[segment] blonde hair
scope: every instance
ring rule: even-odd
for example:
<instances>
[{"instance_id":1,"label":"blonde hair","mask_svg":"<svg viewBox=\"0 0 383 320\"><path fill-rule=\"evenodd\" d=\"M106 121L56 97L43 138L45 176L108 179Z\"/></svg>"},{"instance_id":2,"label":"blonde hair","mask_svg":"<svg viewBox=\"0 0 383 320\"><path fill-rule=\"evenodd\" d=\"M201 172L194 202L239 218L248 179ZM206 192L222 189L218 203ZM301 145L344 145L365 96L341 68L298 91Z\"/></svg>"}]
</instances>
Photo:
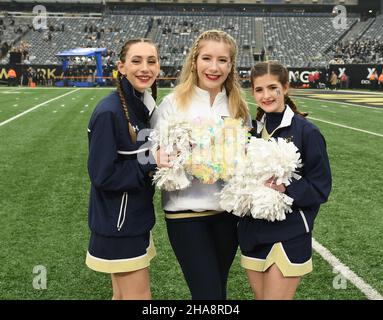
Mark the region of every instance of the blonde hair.
<instances>
[{"instance_id":1,"label":"blonde hair","mask_svg":"<svg viewBox=\"0 0 383 320\"><path fill-rule=\"evenodd\" d=\"M225 32L218 30L208 30L199 35L199 36L195 41L185 60L179 79L179 83L175 89L175 98L180 110L185 111L190 103L190 93L193 89L194 86L197 86L198 78L196 67L196 63L201 47L201 42L205 40L210 41L224 42L229 45L230 50L231 70L224 84L229 100L229 108L230 116L234 118L241 118L246 122L249 118L249 114L247 104L243 97L236 68L236 63L237 47L235 39Z\"/></svg>"}]
</instances>

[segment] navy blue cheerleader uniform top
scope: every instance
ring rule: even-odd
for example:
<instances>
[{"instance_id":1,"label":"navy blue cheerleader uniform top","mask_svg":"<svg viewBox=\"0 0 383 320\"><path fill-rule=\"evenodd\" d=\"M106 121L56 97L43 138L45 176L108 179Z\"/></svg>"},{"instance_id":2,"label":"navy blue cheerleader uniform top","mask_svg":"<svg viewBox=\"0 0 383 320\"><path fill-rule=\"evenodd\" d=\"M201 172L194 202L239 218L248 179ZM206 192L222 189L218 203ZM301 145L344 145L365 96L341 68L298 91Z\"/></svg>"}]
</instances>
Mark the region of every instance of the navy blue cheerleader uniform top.
<instances>
[{"instance_id":1,"label":"navy blue cheerleader uniform top","mask_svg":"<svg viewBox=\"0 0 383 320\"><path fill-rule=\"evenodd\" d=\"M91 117L88 128L89 153L88 162L88 171L91 183L89 210L89 227L92 231L105 236L135 236L144 234L150 231L154 225L155 221L153 202L154 189L149 173L155 170L156 166L153 156L149 153L147 138L139 140L140 134L135 144L130 137L127 122L117 91L114 91L98 103ZM141 130L150 128L150 121L155 109L155 102L147 91L143 94L135 90L125 77L121 81L128 108L130 121L137 134ZM147 161L141 161L143 154Z\"/></svg>"},{"instance_id":2,"label":"navy blue cheerleader uniform top","mask_svg":"<svg viewBox=\"0 0 383 320\"><path fill-rule=\"evenodd\" d=\"M326 202L331 190L332 180L330 166L327 153L325 140L317 127L300 115L294 113L287 105L284 112L279 114L265 114L260 121L253 121L253 126L255 129L252 134L253 136L266 138L264 128L268 134L272 134L273 138L281 137L293 142L299 150L303 165L297 172L301 177L299 180L293 179L292 183L287 187L285 193L293 199L292 212L287 214L285 220L272 222L266 220L249 218L240 220L239 227L241 244L245 247L251 244L255 233L259 242L264 243L270 243L288 240L305 233L311 233L313 228L314 220L322 203ZM242 223L246 221L250 223L251 227L246 223Z\"/></svg>"}]
</instances>

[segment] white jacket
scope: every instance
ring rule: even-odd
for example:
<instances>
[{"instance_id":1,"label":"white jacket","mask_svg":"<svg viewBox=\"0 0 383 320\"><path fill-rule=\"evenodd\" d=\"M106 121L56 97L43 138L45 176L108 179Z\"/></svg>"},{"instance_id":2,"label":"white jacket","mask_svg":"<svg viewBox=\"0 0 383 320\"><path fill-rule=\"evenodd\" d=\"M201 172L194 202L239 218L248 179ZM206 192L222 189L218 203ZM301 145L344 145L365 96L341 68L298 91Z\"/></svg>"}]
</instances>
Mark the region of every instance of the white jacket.
<instances>
[{"instance_id":1,"label":"white jacket","mask_svg":"<svg viewBox=\"0 0 383 320\"><path fill-rule=\"evenodd\" d=\"M181 114L182 111L178 110L175 101L174 93L167 95L163 100L158 109L158 120L156 126L160 126L162 121L166 119L173 114L179 114L181 118L192 120L198 118L200 119L229 117L228 100L225 88L216 96L212 106L210 103L210 93L199 88L195 87L194 92L189 93L192 95L189 107L185 113ZM219 204L219 199L216 194L221 191L223 185L221 181L211 184L201 184L198 180L194 179L189 187L185 189L171 192L162 191L162 205L164 210L169 211L181 211L190 210L198 212L210 210L223 211Z\"/></svg>"}]
</instances>

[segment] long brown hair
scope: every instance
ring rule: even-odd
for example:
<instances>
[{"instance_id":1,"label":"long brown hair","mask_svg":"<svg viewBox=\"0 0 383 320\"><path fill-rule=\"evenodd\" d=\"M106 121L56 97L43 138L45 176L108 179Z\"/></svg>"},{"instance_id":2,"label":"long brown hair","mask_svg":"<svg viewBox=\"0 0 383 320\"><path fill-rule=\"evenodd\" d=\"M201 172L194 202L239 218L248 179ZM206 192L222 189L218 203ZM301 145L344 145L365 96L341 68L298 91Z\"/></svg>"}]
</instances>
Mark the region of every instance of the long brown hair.
<instances>
[{"instance_id":1,"label":"long brown hair","mask_svg":"<svg viewBox=\"0 0 383 320\"><path fill-rule=\"evenodd\" d=\"M137 134L132 125L130 121L128 107L125 97L123 87L121 82L124 76L118 70L117 83L117 91L119 95L121 104L126 118L128 123L129 134L133 143L136 143L137 139ZM134 44L143 42L152 44L156 49L158 57L158 49L154 42L150 39L144 38L139 38L133 39L127 41L123 46L119 55L119 60L124 64L126 60L126 55L132 45ZM155 80L151 87L151 91L153 99L156 100L157 96L157 84Z\"/></svg>"},{"instance_id":2,"label":"long brown hair","mask_svg":"<svg viewBox=\"0 0 383 320\"><path fill-rule=\"evenodd\" d=\"M224 85L229 99L229 109L230 115L234 118L240 118L247 122L249 115L247 104L242 94L236 67L236 61L237 49L236 40L224 31L216 30L208 30L199 35L199 36L195 41L186 58L179 79L179 83L175 89L175 97L180 110L186 110L189 105L191 96L190 93L197 84L198 82L198 78L196 66L196 62L201 48L201 42L205 40L211 40L228 44L230 49L230 60L232 67Z\"/></svg>"},{"instance_id":3,"label":"long brown hair","mask_svg":"<svg viewBox=\"0 0 383 320\"><path fill-rule=\"evenodd\" d=\"M284 88L289 85L289 80L288 71L286 67L280 63L276 61L268 61L266 62L262 62L258 63L252 67L250 77L252 90L254 90L254 82L256 78L269 74L278 77L278 80ZM305 118L309 113L299 111L294 101L290 98L288 94L284 95L285 103L291 108L293 112L299 114ZM257 111L256 120L260 121L265 112L259 106Z\"/></svg>"}]
</instances>

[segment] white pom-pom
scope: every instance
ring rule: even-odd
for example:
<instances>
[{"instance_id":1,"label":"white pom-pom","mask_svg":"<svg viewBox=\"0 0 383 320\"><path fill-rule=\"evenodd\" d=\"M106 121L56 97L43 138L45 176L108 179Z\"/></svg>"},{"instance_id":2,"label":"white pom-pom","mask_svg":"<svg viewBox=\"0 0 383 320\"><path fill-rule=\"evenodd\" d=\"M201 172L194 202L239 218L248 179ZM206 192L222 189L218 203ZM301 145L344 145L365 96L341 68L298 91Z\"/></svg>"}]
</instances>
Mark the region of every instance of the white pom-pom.
<instances>
[{"instance_id":1,"label":"white pom-pom","mask_svg":"<svg viewBox=\"0 0 383 320\"><path fill-rule=\"evenodd\" d=\"M258 180L263 180L265 181L272 177L276 179L276 184L280 184L284 183L286 186L290 184L292 178L298 179L301 177L295 172L297 168L302 167L299 150L292 142L288 142L284 139L280 138L267 141L263 139L251 137L247 151L248 157L253 160L251 164L254 174Z\"/></svg>"},{"instance_id":2,"label":"white pom-pom","mask_svg":"<svg viewBox=\"0 0 383 320\"><path fill-rule=\"evenodd\" d=\"M295 171L302 166L299 150L293 143L280 138L267 141L263 139L251 137L247 150L247 156L237 168L238 169L234 176L230 179L220 193L220 204L222 208L238 216L250 215L256 219L265 219L269 221L280 221L286 219L286 213L292 212L291 207L293 199L284 194L265 186L266 181L273 178L276 185L282 184L289 185L293 178L298 179L301 177Z\"/></svg>"},{"instance_id":3,"label":"white pom-pom","mask_svg":"<svg viewBox=\"0 0 383 320\"><path fill-rule=\"evenodd\" d=\"M286 218L285 212L291 212L291 206L293 202L293 199L282 193L268 187L261 185L253 191L251 198L251 208L250 212L253 218L258 219L265 219L269 221L280 221Z\"/></svg>"},{"instance_id":4,"label":"white pom-pom","mask_svg":"<svg viewBox=\"0 0 383 320\"><path fill-rule=\"evenodd\" d=\"M155 183L158 188L163 189L167 191L172 191L184 189L188 187L191 183L191 177L185 173L183 167L178 164L174 164L172 168L162 168L158 169L153 177L153 183Z\"/></svg>"},{"instance_id":5,"label":"white pom-pom","mask_svg":"<svg viewBox=\"0 0 383 320\"><path fill-rule=\"evenodd\" d=\"M190 123L174 116L161 123L160 127L152 132L150 138L153 143L153 148L163 147L167 154L173 154L175 158L170 168L158 168L153 177L153 181L158 187L167 191L171 191L184 189L190 185L192 178L184 169L184 165L191 152L191 144L195 142L192 138L192 127Z\"/></svg>"},{"instance_id":6,"label":"white pom-pom","mask_svg":"<svg viewBox=\"0 0 383 320\"><path fill-rule=\"evenodd\" d=\"M291 182L292 178L300 179L300 176L296 173L296 169L302 167L299 150L292 142L287 142L285 139L279 138L275 140L279 150L278 151L279 158L278 161L278 174L275 175L276 179L276 185L284 183L287 187Z\"/></svg>"}]
</instances>

